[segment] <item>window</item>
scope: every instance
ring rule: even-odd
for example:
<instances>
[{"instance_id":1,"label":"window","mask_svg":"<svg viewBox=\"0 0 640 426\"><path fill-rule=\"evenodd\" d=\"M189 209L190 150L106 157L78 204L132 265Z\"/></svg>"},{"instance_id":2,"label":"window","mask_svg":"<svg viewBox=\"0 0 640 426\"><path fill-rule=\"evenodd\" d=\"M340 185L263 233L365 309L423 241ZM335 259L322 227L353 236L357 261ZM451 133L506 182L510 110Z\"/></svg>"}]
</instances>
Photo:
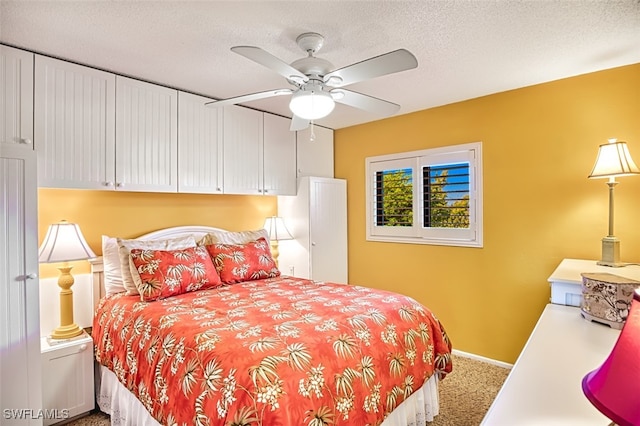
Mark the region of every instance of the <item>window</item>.
<instances>
[{"instance_id":1,"label":"window","mask_svg":"<svg viewBox=\"0 0 640 426\"><path fill-rule=\"evenodd\" d=\"M367 188L367 240L409 243L482 247L482 195L481 142L366 158Z\"/></svg>"}]
</instances>

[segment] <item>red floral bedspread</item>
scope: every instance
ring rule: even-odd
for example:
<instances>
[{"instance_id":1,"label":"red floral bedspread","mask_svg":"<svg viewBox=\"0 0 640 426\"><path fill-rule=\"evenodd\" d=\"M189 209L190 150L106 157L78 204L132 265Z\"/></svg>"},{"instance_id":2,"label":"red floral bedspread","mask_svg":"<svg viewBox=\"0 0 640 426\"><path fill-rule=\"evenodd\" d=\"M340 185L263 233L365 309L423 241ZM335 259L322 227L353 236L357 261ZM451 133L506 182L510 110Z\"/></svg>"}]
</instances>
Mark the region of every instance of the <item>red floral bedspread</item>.
<instances>
[{"instance_id":1,"label":"red floral bedspread","mask_svg":"<svg viewBox=\"0 0 640 426\"><path fill-rule=\"evenodd\" d=\"M111 370L160 423L168 425L309 425L377 425L397 406L437 371L442 376L451 371L450 342L438 319L426 308L410 298L399 294L356 286L316 282L292 277L277 277L193 292L153 302L141 302L139 296L114 295L100 301L93 324L96 359Z\"/></svg>"}]
</instances>

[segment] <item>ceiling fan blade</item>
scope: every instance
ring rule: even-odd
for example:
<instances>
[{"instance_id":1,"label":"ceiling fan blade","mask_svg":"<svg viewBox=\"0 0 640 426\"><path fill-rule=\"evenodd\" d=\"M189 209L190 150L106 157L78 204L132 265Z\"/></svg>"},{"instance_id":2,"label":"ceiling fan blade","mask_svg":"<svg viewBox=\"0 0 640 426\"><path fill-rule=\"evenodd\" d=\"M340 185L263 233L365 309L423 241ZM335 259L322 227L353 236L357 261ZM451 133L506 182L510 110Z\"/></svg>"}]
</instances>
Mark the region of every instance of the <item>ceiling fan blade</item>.
<instances>
[{"instance_id":1,"label":"ceiling fan blade","mask_svg":"<svg viewBox=\"0 0 640 426\"><path fill-rule=\"evenodd\" d=\"M231 48L232 51L268 68L287 78L287 79L301 84L308 81L308 77L304 74L285 62L260 48L251 46L236 46Z\"/></svg>"},{"instance_id":2,"label":"ceiling fan blade","mask_svg":"<svg viewBox=\"0 0 640 426\"><path fill-rule=\"evenodd\" d=\"M310 120L306 119L304 119L295 115L294 114L291 121L290 130L291 131L299 131L305 129L309 126L310 122Z\"/></svg>"},{"instance_id":3,"label":"ceiling fan blade","mask_svg":"<svg viewBox=\"0 0 640 426\"><path fill-rule=\"evenodd\" d=\"M330 92L336 102L358 108L384 116L389 116L394 114L399 111L400 105L391 102L345 89L335 89Z\"/></svg>"},{"instance_id":4,"label":"ceiling fan blade","mask_svg":"<svg viewBox=\"0 0 640 426\"><path fill-rule=\"evenodd\" d=\"M226 99L218 100L213 101L205 103L205 106L220 107L222 106L238 104L247 102L266 98L276 96L289 95L293 93L293 90L289 89L277 89L263 92L259 92Z\"/></svg>"},{"instance_id":5,"label":"ceiling fan blade","mask_svg":"<svg viewBox=\"0 0 640 426\"><path fill-rule=\"evenodd\" d=\"M415 68L418 64L414 55L405 49L400 49L359 62L336 70L329 73L324 76L324 82L328 85L334 87L341 87L358 82L369 79Z\"/></svg>"}]
</instances>

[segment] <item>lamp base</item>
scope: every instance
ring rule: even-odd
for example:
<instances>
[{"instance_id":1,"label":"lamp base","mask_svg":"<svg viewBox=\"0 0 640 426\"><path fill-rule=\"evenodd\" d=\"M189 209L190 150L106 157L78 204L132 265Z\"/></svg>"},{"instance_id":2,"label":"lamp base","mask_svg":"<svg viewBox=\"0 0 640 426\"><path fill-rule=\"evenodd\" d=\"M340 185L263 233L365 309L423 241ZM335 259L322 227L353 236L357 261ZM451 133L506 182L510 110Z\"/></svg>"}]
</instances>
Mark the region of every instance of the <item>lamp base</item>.
<instances>
[{"instance_id":1,"label":"lamp base","mask_svg":"<svg viewBox=\"0 0 640 426\"><path fill-rule=\"evenodd\" d=\"M611 236L607 236L602 239L602 259L596 263L599 265L613 267L622 267L628 264L620 261L620 241L615 237Z\"/></svg>"},{"instance_id":2,"label":"lamp base","mask_svg":"<svg viewBox=\"0 0 640 426\"><path fill-rule=\"evenodd\" d=\"M76 324L74 323L72 324L58 327L51 333L50 338L55 339L67 339L78 336L84 331Z\"/></svg>"}]
</instances>

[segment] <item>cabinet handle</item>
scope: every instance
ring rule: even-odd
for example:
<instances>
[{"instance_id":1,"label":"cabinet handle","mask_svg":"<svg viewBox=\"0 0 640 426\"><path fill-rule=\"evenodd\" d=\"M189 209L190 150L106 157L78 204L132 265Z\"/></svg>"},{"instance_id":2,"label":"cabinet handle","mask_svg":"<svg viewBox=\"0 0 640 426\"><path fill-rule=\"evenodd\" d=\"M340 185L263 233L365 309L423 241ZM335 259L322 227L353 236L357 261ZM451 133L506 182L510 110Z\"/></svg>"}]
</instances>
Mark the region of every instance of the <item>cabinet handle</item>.
<instances>
[{"instance_id":1,"label":"cabinet handle","mask_svg":"<svg viewBox=\"0 0 640 426\"><path fill-rule=\"evenodd\" d=\"M216 190L217 192L221 192L221 188L219 187L217 187Z\"/></svg>"},{"instance_id":2,"label":"cabinet handle","mask_svg":"<svg viewBox=\"0 0 640 426\"><path fill-rule=\"evenodd\" d=\"M258 193L262 193L262 190L260 189L258 189Z\"/></svg>"},{"instance_id":3,"label":"cabinet handle","mask_svg":"<svg viewBox=\"0 0 640 426\"><path fill-rule=\"evenodd\" d=\"M316 246L316 242L312 242L311 244L312 246Z\"/></svg>"},{"instance_id":4,"label":"cabinet handle","mask_svg":"<svg viewBox=\"0 0 640 426\"><path fill-rule=\"evenodd\" d=\"M116 182L116 187L123 187L126 185L123 183L118 182L117 184Z\"/></svg>"},{"instance_id":5,"label":"cabinet handle","mask_svg":"<svg viewBox=\"0 0 640 426\"><path fill-rule=\"evenodd\" d=\"M110 187L113 186L113 182L107 181L109 182L104 182L103 185L104 186Z\"/></svg>"},{"instance_id":6,"label":"cabinet handle","mask_svg":"<svg viewBox=\"0 0 640 426\"><path fill-rule=\"evenodd\" d=\"M19 141L19 143L24 144L29 144L29 146L32 142L33 141L29 138L21 138Z\"/></svg>"},{"instance_id":7,"label":"cabinet handle","mask_svg":"<svg viewBox=\"0 0 640 426\"><path fill-rule=\"evenodd\" d=\"M26 279L32 280L37 278L37 274L35 273L31 273L27 275L26 274Z\"/></svg>"},{"instance_id":8,"label":"cabinet handle","mask_svg":"<svg viewBox=\"0 0 640 426\"><path fill-rule=\"evenodd\" d=\"M266 188L263 192L266 194L267 192L268 194L268 190Z\"/></svg>"},{"instance_id":9,"label":"cabinet handle","mask_svg":"<svg viewBox=\"0 0 640 426\"><path fill-rule=\"evenodd\" d=\"M83 344L79 346L79 351L77 352L82 352L86 350L87 348L87 344Z\"/></svg>"}]
</instances>

